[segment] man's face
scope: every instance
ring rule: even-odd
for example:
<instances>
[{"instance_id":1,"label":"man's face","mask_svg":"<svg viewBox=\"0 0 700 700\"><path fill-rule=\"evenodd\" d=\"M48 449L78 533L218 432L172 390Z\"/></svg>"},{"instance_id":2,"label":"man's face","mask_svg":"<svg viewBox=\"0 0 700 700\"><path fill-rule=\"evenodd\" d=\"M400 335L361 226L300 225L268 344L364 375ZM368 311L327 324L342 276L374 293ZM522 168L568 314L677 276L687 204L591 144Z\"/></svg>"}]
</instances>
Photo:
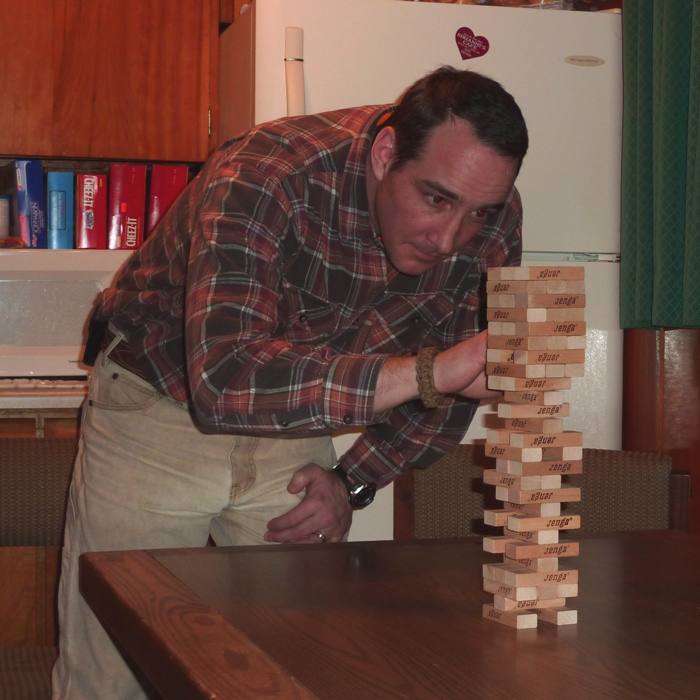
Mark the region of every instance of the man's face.
<instances>
[{"instance_id":1,"label":"man's face","mask_svg":"<svg viewBox=\"0 0 700 700\"><path fill-rule=\"evenodd\" d=\"M518 170L517 160L503 156L478 141L471 126L465 120L457 119L442 124L429 135L422 155L416 160L409 161L397 171L391 171L395 138L393 129L388 127L380 131L372 147L368 171L368 192L372 216L391 264L400 272L411 275L418 275L447 259L460 250L478 233L490 217L502 208L510 193Z\"/></svg>"}]
</instances>

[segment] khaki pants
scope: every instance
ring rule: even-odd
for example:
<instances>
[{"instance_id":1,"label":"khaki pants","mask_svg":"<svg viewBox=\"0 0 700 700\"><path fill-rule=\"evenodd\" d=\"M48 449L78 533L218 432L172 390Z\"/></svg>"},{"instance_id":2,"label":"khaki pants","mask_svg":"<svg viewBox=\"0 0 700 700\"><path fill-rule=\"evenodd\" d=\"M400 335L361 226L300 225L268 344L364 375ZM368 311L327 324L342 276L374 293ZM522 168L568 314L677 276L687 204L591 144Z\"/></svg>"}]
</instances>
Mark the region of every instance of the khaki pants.
<instances>
[{"instance_id":1,"label":"khaki pants","mask_svg":"<svg viewBox=\"0 0 700 700\"><path fill-rule=\"evenodd\" d=\"M157 393L152 386L102 355L98 357L82 419L80 444L68 505L59 596L60 655L53 672L53 700L133 700L147 698L146 684L142 685L78 592L78 557L82 552L115 550L205 546L210 533L217 544L262 545L267 521L294 508L304 494L292 495L285 490L294 472L312 461L328 469L336 462L331 438L277 439L230 435L206 435L196 430L187 408Z\"/></svg>"}]
</instances>

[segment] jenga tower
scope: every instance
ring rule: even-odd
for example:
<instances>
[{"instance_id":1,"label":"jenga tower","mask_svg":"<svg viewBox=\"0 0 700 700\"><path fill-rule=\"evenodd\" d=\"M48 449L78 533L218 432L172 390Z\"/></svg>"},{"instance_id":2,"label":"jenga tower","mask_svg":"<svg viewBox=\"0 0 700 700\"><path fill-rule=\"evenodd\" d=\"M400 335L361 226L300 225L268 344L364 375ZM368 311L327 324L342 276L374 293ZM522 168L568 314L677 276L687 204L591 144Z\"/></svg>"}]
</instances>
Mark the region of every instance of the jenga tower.
<instances>
[{"instance_id":1,"label":"jenga tower","mask_svg":"<svg viewBox=\"0 0 700 700\"><path fill-rule=\"evenodd\" d=\"M578 570L559 564L578 554L579 543L560 539L560 532L580 528L580 515L561 515L561 503L580 500L580 489L562 487L562 476L582 472L582 433L564 430L563 424L570 411L563 392L571 388L572 377L583 377L585 356L585 295L583 267L509 267L488 269L487 302L489 327L487 369L489 388L505 392L497 412L503 426L487 432L486 456L496 458L495 469L485 470L484 482L496 486L496 499L503 502L503 509L484 511L485 524L504 528L504 535L484 538L484 550L503 555L503 562L484 565L484 590L494 594L494 603L483 607L483 616L516 628L536 627L538 619L560 625L577 623L577 611L567 606L567 599L578 595Z\"/></svg>"}]
</instances>

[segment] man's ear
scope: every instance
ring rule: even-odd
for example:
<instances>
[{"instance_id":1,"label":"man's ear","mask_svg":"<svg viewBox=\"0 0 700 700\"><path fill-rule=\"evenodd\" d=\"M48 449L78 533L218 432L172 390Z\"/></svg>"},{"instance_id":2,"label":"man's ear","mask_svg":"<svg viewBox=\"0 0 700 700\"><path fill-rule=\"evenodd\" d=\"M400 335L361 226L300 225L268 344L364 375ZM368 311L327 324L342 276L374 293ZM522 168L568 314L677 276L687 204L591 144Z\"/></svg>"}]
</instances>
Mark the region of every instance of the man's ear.
<instances>
[{"instance_id":1,"label":"man's ear","mask_svg":"<svg viewBox=\"0 0 700 700\"><path fill-rule=\"evenodd\" d=\"M393 127L389 126L382 129L376 136L371 148L370 157L371 165L374 176L377 181L382 181L388 172L393 161L396 136Z\"/></svg>"}]
</instances>

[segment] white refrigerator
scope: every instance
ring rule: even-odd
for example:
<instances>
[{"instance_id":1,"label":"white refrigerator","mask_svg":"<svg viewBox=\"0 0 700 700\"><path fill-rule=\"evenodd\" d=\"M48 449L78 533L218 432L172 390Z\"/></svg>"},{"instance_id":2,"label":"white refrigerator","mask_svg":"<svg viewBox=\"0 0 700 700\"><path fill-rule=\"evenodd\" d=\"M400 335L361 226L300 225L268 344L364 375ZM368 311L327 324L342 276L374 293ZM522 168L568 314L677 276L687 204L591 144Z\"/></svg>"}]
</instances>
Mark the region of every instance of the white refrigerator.
<instances>
[{"instance_id":1,"label":"white refrigerator","mask_svg":"<svg viewBox=\"0 0 700 700\"><path fill-rule=\"evenodd\" d=\"M393 103L410 83L442 64L479 71L499 81L513 95L523 111L530 133L530 148L517 181L524 205L524 264L578 264L586 267L588 345L585 378L577 379L567 397L572 409L565 428L583 431L585 447L621 448L622 400L622 332L619 327L620 175L622 116L621 16L616 14L382 0L254 0L222 35L220 58L220 138L221 142L256 124L292 113L310 113L365 104ZM390 486L382 490L372 506L356 514L350 537L354 540L392 539L393 494ZM484 437L494 407L481 407L466 436L467 443ZM356 436L348 434L335 437L337 451L344 452Z\"/></svg>"}]
</instances>

